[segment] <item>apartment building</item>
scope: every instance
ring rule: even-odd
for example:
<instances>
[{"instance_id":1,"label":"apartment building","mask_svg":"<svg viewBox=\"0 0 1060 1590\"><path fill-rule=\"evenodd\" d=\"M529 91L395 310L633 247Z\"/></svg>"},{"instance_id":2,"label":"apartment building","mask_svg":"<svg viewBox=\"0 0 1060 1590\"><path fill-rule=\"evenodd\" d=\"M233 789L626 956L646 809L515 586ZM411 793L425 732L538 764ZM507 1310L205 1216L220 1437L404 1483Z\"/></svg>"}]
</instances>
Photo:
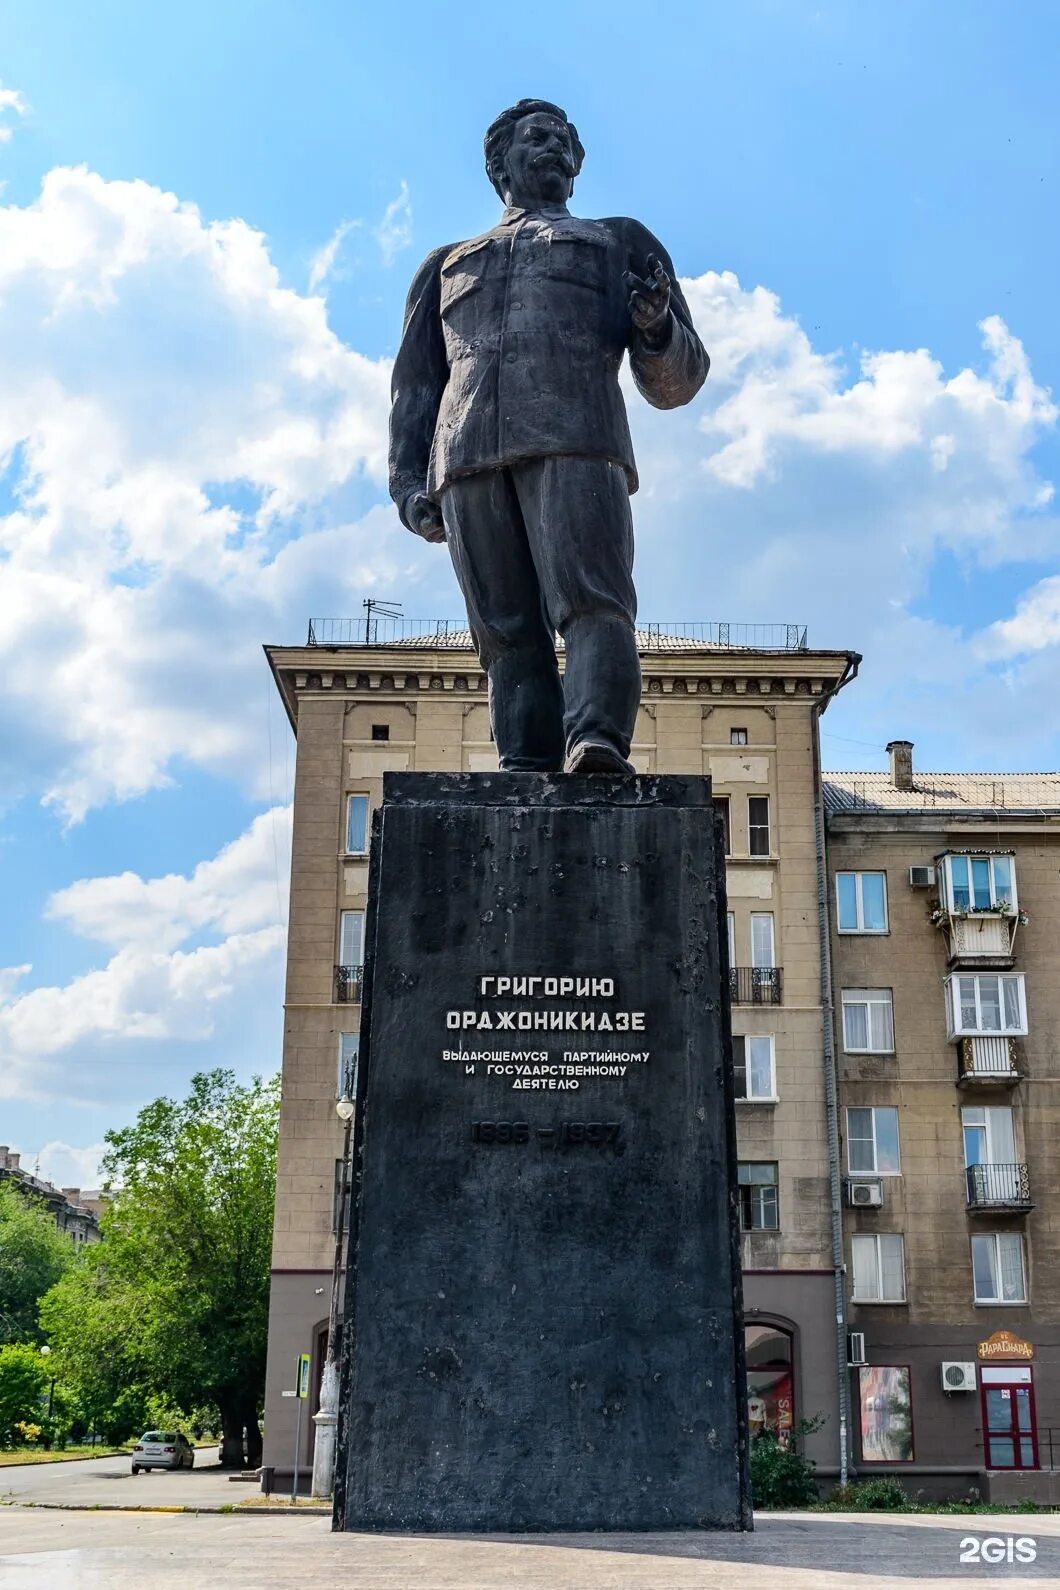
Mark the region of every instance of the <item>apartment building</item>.
<instances>
[{"instance_id":1,"label":"apartment building","mask_svg":"<svg viewBox=\"0 0 1060 1590\"><path fill-rule=\"evenodd\" d=\"M698 626L639 632L644 687L631 756L639 772L710 774L727 819L729 938L738 1093L738 1126L751 1427L789 1429L805 1415L827 1420L809 1447L824 1469L837 1468L848 1395L840 1242L835 1100L826 1059L826 945L824 826L818 754L819 715L857 668L853 653L810 651L798 626ZM283 1059L283 1084L266 1393L265 1463L289 1473L295 1447L295 1410L289 1391L299 1353L312 1354L312 1385L318 1384L326 1341L343 1133L334 1105L357 1060L370 818L387 771L487 771L496 767L484 680L466 632L435 627L369 621L313 624L306 646L265 648L297 741L291 900ZM310 1461L314 1426L304 1421L301 1458Z\"/></svg>"},{"instance_id":2,"label":"apartment building","mask_svg":"<svg viewBox=\"0 0 1060 1590\"><path fill-rule=\"evenodd\" d=\"M78 1244L99 1241L99 1218L105 1206L105 1201L99 1192L84 1193L77 1187L60 1188L21 1167L19 1152L12 1151L7 1145L0 1145L0 1182L8 1182L20 1195L33 1200L48 1211L58 1228Z\"/></svg>"},{"instance_id":3,"label":"apartment building","mask_svg":"<svg viewBox=\"0 0 1060 1590\"><path fill-rule=\"evenodd\" d=\"M924 774L914 770L910 743L891 744L889 773L830 773L825 776L845 1227L856 1459L860 1471L897 1473L911 1490L958 1494L972 1486L999 1502L1023 1496L1056 1501L1060 1445L1060 1223L1057 1141L1060 1127L1060 998L1055 937L1060 907L1060 774Z\"/></svg>"}]
</instances>

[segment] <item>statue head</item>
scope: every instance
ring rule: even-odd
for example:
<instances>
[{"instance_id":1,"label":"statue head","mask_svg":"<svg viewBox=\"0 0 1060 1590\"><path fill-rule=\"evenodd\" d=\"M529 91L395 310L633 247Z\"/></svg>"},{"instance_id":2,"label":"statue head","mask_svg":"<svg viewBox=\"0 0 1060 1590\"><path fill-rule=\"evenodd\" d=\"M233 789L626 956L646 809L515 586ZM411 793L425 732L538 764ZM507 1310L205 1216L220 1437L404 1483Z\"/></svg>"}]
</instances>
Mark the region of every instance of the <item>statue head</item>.
<instances>
[{"instance_id":1,"label":"statue head","mask_svg":"<svg viewBox=\"0 0 1060 1590\"><path fill-rule=\"evenodd\" d=\"M542 203L564 203L573 190L573 183L584 161L584 149L574 126L560 107L544 100L522 99L499 115L489 127L484 142L487 175L503 202L528 207Z\"/></svg>"}]
</instances>

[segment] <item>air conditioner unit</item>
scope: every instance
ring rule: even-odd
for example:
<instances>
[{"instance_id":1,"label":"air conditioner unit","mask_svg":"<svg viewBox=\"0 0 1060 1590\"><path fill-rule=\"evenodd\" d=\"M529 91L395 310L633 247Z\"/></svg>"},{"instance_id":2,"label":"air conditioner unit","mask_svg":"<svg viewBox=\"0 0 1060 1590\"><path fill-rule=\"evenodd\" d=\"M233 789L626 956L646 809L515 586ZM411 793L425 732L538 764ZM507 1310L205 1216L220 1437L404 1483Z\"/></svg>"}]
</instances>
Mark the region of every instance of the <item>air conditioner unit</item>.
<instances>
[{"instance_id":1,"label":"air conditioner unit","mask_svg":"<svg viewBox=\"0 0 1060 1590\"><path fill-rule=\"evenodd\" d=\"M851 1367L862 1366L867 1363L865 1341L865 1332L851 1331L848 1335L848 1362Z\"/></svg>"},{"instance_id":2,"label":"air conditioner unit","mask_svg":"<svg viewBox=\"0 0 1060 1590\"><path fill-rule=\"evenodd\" d=\"M920 888L933 886L936 881L936 869L932 864L922 866L910 866L909 871L909 881L911 887Z\"/></svg>"},{"instance_id":3,"label":"air conditioner unit","mask_svg":"<svg viewBox=\"0 0 1060 1590\"><path fill-rule=\"evenodd\" d=\"M877 1182L866 1182L852 1181L847 1184L847 1195L849 1206L856 1208L880 1208L883 1204L883 1190L881 1184Z\"/></svg>"},{"instance_id":4,"label":"air conditioner unit","mask_svg":"<svg viewBox=\"0 0 1060 1590\"><path fill-rule=\"evenodd\" d=\"M944 1392L975 1391L977 1382L976 1373L976 1364L972 1362L956 1362L942 1361L941 1366L941 1384Z\"/></svg>"}]
</instances>

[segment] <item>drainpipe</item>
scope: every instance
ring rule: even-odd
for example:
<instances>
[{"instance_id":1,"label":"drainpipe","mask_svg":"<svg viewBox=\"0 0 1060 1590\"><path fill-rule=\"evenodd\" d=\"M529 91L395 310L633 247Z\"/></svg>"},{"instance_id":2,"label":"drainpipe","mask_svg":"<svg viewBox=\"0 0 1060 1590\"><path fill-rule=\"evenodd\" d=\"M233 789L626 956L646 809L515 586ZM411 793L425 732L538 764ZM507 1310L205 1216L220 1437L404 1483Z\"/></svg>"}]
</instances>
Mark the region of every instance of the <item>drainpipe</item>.
<instances>
[{"instance_id":1,"label":"drainpipe","mask_svg":"<svg viewBox=\"0 0 1060 1590\"><path fill-rule=\"evenodd\" d=\"M842 1186L839 1147L839 1112L830 937L830 921L825 839L825 821L820 756L820 717L831 699L856 676L861 657L850 653L848 664L836 687L813 706L814 825L815 831L821 1002L832 1251L836 1329L836 1378L839 1415L839 1456L840 1484L846 1484L850 1474L851 1419L842 1210Z\"/></svg>"}]
</instances>

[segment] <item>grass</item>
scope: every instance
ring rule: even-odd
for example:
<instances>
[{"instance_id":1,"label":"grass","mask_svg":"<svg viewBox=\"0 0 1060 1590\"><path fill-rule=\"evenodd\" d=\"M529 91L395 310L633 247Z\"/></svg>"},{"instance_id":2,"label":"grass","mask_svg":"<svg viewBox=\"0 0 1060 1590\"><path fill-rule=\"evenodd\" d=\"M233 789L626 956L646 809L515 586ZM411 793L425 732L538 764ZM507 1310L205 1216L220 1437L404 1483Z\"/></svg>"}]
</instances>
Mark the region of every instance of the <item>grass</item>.
<instances>
[{"instance_id":1,"label":"grass","mask_svg":"<svg viewBox=\"0 0 1060 1590\"><path fill-rule=\"evenodd\" d=\"M297 1501L293 1501L288 1493L275 1493L269 1496L257 1495L236 1504L239 1511L261 1507L296 1508L331 1512L331 1501L323 1498L298 1497Z\"/></svg>"},{"instance_id":2,"label":"grass","mask_svg":"<svg viewBox=\"0 0 1060 1590\"><path fill-rule=\"evenodd\" d=\"M1037 1504L1026 1500L1008 1504L990 1504L966 1501L919 1502L911 1499L902 1508L874 1509L858 1508L848 1502L818 1502L805 1510L813 1512L829 1512L858 1515L864 1517L907 1514L926 1515L984 1515L1051 1514L1060 1510L1047 1504Z\"/></svg>"},{"instance_id":3,"label":"grass","mask_svg":"<svg viewBox=\"0 0 1060 1590\"><path fill-rule=\"evenodd\" d=\"M127 1455L131 1447L127 1444L122 1446L84 1445L70 1445L63 1449L47 1450L37 1447L0 1450L0 1466L49 1463L82 1458Z\"/></svg>"}]
</instances>

